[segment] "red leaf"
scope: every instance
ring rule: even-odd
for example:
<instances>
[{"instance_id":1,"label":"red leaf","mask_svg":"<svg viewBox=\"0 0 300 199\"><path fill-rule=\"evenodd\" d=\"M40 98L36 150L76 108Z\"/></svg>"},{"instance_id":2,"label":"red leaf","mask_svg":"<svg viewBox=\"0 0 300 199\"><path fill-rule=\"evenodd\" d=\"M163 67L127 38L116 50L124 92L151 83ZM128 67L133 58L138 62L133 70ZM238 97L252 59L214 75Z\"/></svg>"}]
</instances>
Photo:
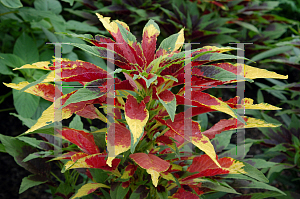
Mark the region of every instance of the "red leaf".
<instances>
[{"instance_id":1,"label":"red leaf","mask_svg":"<svg viewBox=\"0 0 300 199\"><path fill-rule=\"evenodd\" d=\"M131 158L140 166L145 169L150 169L154 170L158 172L162 172L167 170L171 164L164 160L163 160L156 156L151 154L141 153L134 153L136 154L131 154L130 157Z\"/></svg>"},{"instance_id":2,"label":"red leaf","mask_svg":"<svg viewBox=\"0 0 300 199\"><path fill-rule=\"evenodd\" d=\"M171 196L170 198L175 199L199 199L199 197L195 194L191 192L186 191L182 188L179 188L176 193Z\"/></svg>"},{"instance_id":3,"label":"red leaf","mask_svg":"<svg viewBox=\"0 0 300 199\"><path fill-rule=\"evenodd\" d=\"M83 151L88 154L93 154L100 153L99 149L95 143L94 140L93 134L89 133L86 133L85 131L73 129L65 127L60 131L58 130L62 135L64 139L66 139L71 142L77 145Z\"/></svg>"}]
</instances>

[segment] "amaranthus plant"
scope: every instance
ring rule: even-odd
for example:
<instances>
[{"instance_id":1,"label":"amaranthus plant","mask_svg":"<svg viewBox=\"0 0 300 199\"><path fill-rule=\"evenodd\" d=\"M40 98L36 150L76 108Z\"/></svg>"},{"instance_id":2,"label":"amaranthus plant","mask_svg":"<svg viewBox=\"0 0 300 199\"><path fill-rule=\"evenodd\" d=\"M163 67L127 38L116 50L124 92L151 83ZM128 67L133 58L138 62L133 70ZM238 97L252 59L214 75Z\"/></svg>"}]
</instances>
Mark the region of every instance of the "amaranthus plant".
<instances>
[{"instance_id":1,"label":"amaranthus plant","mask_svg":"<svg viewBox=\"0 0 300 199\"><path fill-rule=\"evenodd\" d=\"M138 42L125 23L117 20L111 22L110 18L97 14L99 19L115 40L99 35L93 37L89 35L72 35L83 39L94 45L78 44L71 44L113 63L120 68L109 74L101 67L84 61L56 60L52 62L40 62L30 65L25 65L18 69L36 69L49 70L49 75L33 83L26 82L5 84L6 86L39 96L53 103L30 129L17 138L0 137L6 151L15 157L17 162L24 166L24 162L31 162L53 153L53 148L41 147L25 135L39 132L48 144L53 137L44 134L51 134L78 146L62 144L64 153L51 160L63 162L62 172L82 168L89 180L76 187L76 182L72 182L68 193L56 192L65 198L79 198L92 193L97 194L102 198L198 198L202 195L213 192L226 192L239 194L230 185L233 179L248 181L245 188L264 188L279 192L281 191L266 184L268 181L260 171L248 164L230 157L218 158L210 141L215 135L227 130L242 128L265 127L277 127L278 125L271 124L259 119L238 116L235 109L250 109L278 110L279 108L263 103L254 105L252 99L246 98L239 103L239 96L226 101L204 92L207 88L201 86L215 86L240 81L241 77L249 82L256 78L288 78L273 72L245 65L241 66L223 61L238 58L223 52L237 49L230 47L218 47L208 46L193 50L181 51L184 41L183 30L163 40L156 50L156 41L160 31L158 26L152 19L144 26L142 43ZM107 123L108 128L88 130L72 128L64 126L53 131L53 127L47 125L59 121L54 116L56 104L61 104L61 120L70 118L73 114L90 119L99 119ZM192 117L217 110L227 114L232 118L222 120L202 133L200 125ZM62 93L54 83L55 73L61 66L60 82L79 82L82 87L69 93ZM186 55L190 55L191 79L191 86L199 86L192 90L190 100L185 94L185 74L187 59ZM44 171L25 179L27 183L40 184L52 181ZM111 89L115 89L114 104L114 114L108 113L110 108L106 103ZM185 105L186 101L191 104L186 111L191 111L191 117L185 118L186 112L179 112L178 105ZM191 152L182 150L187 143L191 143L198 148ZM27 148L38 147L41 151L34 150L24 161L26 146ZM8 144L13 139L17 139L23 146ZM114 75L122 72L127 80L122 80ZM107 116L97 108L94 104L100 104ZM185 122L190 123L189 132L185 132ZM114 79L114 88L107 83ZM55 99L55 93L63 96ZM107 44L115 44L113 49ZM175 94L174 87L180 90ZM60 61L60 65L54 64ZM31 167L27 164L25 168Z\"/></svg>"}]
</instances>

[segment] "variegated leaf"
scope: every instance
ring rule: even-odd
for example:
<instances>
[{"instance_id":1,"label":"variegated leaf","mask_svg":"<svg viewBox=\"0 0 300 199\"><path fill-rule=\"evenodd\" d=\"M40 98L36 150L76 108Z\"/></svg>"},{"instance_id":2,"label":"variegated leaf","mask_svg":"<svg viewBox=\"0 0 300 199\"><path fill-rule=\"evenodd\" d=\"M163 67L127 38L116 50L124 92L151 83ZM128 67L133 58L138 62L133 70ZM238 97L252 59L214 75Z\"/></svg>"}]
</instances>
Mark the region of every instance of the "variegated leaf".
<instances>
[{"instance_id":1,"label":"variegated leaf","mask_svg":"<svg viewBox=\"0 0 300 199\"><path fill-rule=\"evenodd\" d=\"M132 96L128 94L127 100L125 106L125 118L130 129L132 138L131 141L131 152L133 153L137 144L141 138L143 134L144 130L144 126L145 126L147 122L149 117L149 113L143 101L140 102L142 103L138 103L136 99Z\"/></svg>"},{"instance_id":2,"label":"variegated leaf","mask_svg":"<svg viewBox=\"0 0 300 199\"><path fill-rule=\"evenodd\" d=\"M236 119L235 118L225 119L221 120L209 129L203 132L202 133L211 139L215 137L216 134L220 134L221 132L234 129L247 128L266 127L277 127L281 125L276 124L268 123L263 120L249 117L242 117L243 119L247 124L245 125Z\"/></svg>"},{"instance_id":3,"label":"variegated leaf","mask_svg":"<svg viewBox=\"0 0 300 199\"><path fill-rule=\"evenodd\" d=\"M107 145L108 155L107 164L110 166L112 166L112 160L118 155L126 151L130 148L131 142L131 135L129 130L124 126L118 123L112 123L109 128L107 135Z\"/></svg>"},{"instance_id":4,"label":"variegated leaf","mask_svg":"<svg viewBox=\"0 0 300 199\"><path fill-rule=\"evenodd\" d=\"M170 167L170 163L166 162L168 161L163 160L156 156L151 154L141 153L134 153L136 154L131 154L130 157L132 159L141 167L145 169L146 169L147 173L151 175L153 185L156 187L157 187L159 175L160 175L160 172L164 172L165 171Z\"/></svg>"}]
</instances>

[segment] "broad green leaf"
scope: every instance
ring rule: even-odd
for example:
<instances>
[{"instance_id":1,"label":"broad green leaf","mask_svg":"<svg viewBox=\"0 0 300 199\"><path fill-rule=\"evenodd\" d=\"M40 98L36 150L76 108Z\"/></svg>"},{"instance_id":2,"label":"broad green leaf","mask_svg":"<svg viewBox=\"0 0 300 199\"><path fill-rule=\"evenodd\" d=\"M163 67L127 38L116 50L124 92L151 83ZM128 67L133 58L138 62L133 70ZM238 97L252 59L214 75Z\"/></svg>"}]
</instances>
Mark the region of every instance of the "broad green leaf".
<instances>
[{"instance_id":1,"label":"broad green leaf","mask_svg":"<svg viewBox=\"0 0 300 199\"><path fill-rule=\"evenodd\" d=\"M49 180L45 177L44 177L37 175L33 174L23 178L20 186L19 193L20 194L24 192L25 191L30 188L44 183L48 181Z\"/></svg>"},{"instance_id":2,"label":"broad green leaf","mask_svg":"<svg viewBox=\"0 0 300 199\"><path fill-rule=\"evenodd\" d=\"M79 115L75 115L75 116L71 122L70 121L69 127L75 129L80 130L84 130L83 128L83 124L81 120L81 117Z\"/></svg>"},{"instance_id":3,"label":"broad green leaf","mask_svg":"<svg viewBox=\"0 0 300 199\"><path fill-rule=\"evenodd\" d=\"M1 0L1 3L5 6L9 8L18 8L23 7L23 6L20 0Z\"/></svg>"},{"instance_id":4,"label":"broad green leaf","mask_svg":"<svg viewBox=\"0 0 300 199\"><path fill-rule=\"evenodd\" d=\"M62 7L59 1L57 0L35 0L34 3L34 8L35 6L36 10L41 11L50 11L57 15L61 13L62 9Z\"/></svg>"},{"instance_id":5,"label":"broad green leaf","mask_svg":"<svg viewBox=\"0 0 300 199\"><path fill-rule=\"evenodd\" d=\"M17 164L34 174L47 173L50 169L50 165L45 161L47 160L40 159L36 161L23 162L23 161L28 155L37 151L37 149L24 142L19 140L16 138L8 136L2 135L0 133L0 140L1 142L5 147L6 152L12 156L15 160Z\"/></svg>"},{"instance_id":6,"label":"broad green leaf","mask_svg":"<svg viewBox=\"0 0 300 199\"><path fill-rule=\"evenodd\" d=\"M144 101L142 101L139 105L136 99L132 96L128 94L127 99L125 106L125 117L126 121L129 126L131 133L131 152L133 153L137 144L141 138L144 132L144 126L145 126L147 122L149 117L149 113L147 109L146 108Z\"/></svg>"},{"instance_id":7,"label":"broad green leaf","mask_svg":"<svg viewBox=\"0 0 300 199\"><path fill-rule=\"evenodd\" d=\"M11 70L11 69L6 66L3 62L4 61L0 60L0 74L7 75L11 75L15 76L18 74L14 74Z\"/></svg>"},{"instance_id":8,"label":"broad green leaf","mask_svg":"<svg viewBox=\"0 0 300 199\"><path fill-rule=\"evenodd\" d=\"M97 189L101 187L102 188L110 188L110 187L104 184L100 183L89 183L84 185L70 198L73 199L80 198L94 192Z\"/></svg>"},{"instance_id":9,"label":"broad green leaf","mask_svg":"<svg viewBox=\"0 0 300 199\"><path fill-rule=\"evenodd\" d=\"M10 67L15 68L20 67L26 64L20 57L14 54L6 54L0 53L0 56L4 58L5 59L1 59L2 62L6 65Z\"/></svg>"},{"instance_id":10,"label":"broad green leaf","mask_svg":"<svg viewBox=\"0 0 300 199\"><path fill-rule=\"evenodd\" d=\"M39 56L38 49L36 45L34 40L25 33L23 33L17 40L14 46L13 53L18 56L26 63L33 63L39 61Z\"/></svg>"},{"instance_id":11,"label":"broad green leaf","mask_svg":"<svg viewBox=\"0 0 300 199\"><path fill-rule=\"evenodd\" d=\"M14 105L19 115L24 116L22 117L28 118L32 117L35 112L37 109L39 102L40 98L31 94L23 92L19 92L18 90L13 89L13 93ZM22 78L19 77L12 80L13 84L18 83L25 80L26 79Z\"/></svg>"}]
</instances>

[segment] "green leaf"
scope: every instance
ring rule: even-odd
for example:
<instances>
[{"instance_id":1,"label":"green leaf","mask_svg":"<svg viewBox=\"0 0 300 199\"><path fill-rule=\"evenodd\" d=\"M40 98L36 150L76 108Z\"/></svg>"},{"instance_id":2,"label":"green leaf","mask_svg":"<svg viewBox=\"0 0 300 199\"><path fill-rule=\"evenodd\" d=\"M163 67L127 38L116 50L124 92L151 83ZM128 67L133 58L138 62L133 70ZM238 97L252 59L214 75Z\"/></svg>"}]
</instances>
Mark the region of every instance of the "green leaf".
<instances>
[{"instance_id":1,"label":"green leaf","mask_svg":"<svg viewBox=\"0 0 300 199\"><path fill-rule=\"evenodd\" d=\"M89 172L90 171L92 176L97 183L105 183L106 179L109 177L107 173L103 170L94 168L89 168Z\"/></svg>"},{"instance_id":2,"label":"green leaf","mask_svg":"<svg viewBox=\"0 0 300 199\"><path fill-rule=\"evenodd\" d=\"M34 174L23 178L20 186L19 193L20 194L24 192L25 191L30 188L44 183L48 181L46 178L38 175L34 175Z\"/></svg>"},{"instance_id":3,"label":"green leaf","mask_svg":"<svg viewBox=\"0 0 300 199\"><path fill-rule=\"evenodd\" d=\"M230 142L230 141L232 134L236 131L225 131L221 133L216 135L215 138L211 139L213 140L211 141L214 147L216 152L220 152L226 148ZM202 125L201 126L202 128Z\"/></svg>"},{"instance_id":4,"label":"green leaf","mask_svg":"<svg viewBox=\"0 0 300 199\"><path fill-rule=\"evenodd\" d=\"M152 82L153 82L157 79L157 75L153 75L155 76L149 79L145 78L143 75L139 74L140 75L134 75L133 80L138 79L136 78L140 77L145 80L147 88L149 88Z\"/></svg>"},{"instance_id":5,"label":"green leaf","mask_svg":"<svg viewBox=\"0 0 300 199\"><path fill-rule=\"evenodd\" d=\"M33 116L33 115L36 111L39 103L40 97L27 93L18 91L18 90L13 89L13 93L14 105L19 115L25 118L29 118ZM26 80L23 78L18 77L13 79L12 83L18 83Z\"/></svg>"},{"instance_id":6,"label":"green leaf","mask_svg":"<svg viewBox=\"0 0 300 199\"><path fill-rule=\"evenodd\" d=\"M269 162L263 159L247 159L244 161L252 165L256 168L260 168L258 169L265 168L269 168L277 164L278 163L273 162Z\"/></svg>"},{"instance_id":7,"label":"green leaf","mask_svg":"<svg viewBox=\"0 0 300 199\"><path fill-rule=\"evenodd\" d=\"M246 173L244 174L261 182L263 182L268 183L269 181L262 172L257 169L249 164L245 162L242 163L245 165L243 168Z\"/></svg>"},{"instance_id":8,"label":"green leaf","mask_svg":"<svg viewBox=\"0 0 300 199\"><path fill-rule=\"evenodd\" d=\"M16 117L20 120L21 120L23 125L25 125L29 128L33 126L37 121L38 120L29 119L31 118L26 118L20 115L18 115L14 113L10 113L10 115L12 115Z\"/></svg>"},{"instance_id":9,"label":"green leaf","mask_svg":"<svg viewBox=\"0 0 300 199\"><path fill-rule=\"evenodd\" d=\"M252 145L252 143L249 143L247 144L236 146L227 151L226 151L219 155L219 157L230 157L240 160L244 158L250 149L250 148ZM244 148L245 146L245 150L244 153L237 153L237 148Z\"/></svg>"},{"instance_id":10,"label":"green leaf","mask_svg":"<svg viewBox=\"0 0 300 199\"><path fill-rule=\"evenodd\" d=\"M156 190L157 194L158 195L160 199L164 199L168 198L168 191L164 186L160 185L159 184Z\"/></svg>"},{"instance_id":11,"label":"green leaf","mask_svg":"<svg viewBox=\"0 0 300 199\"><path fill-rule=\"evenodd\" d=\"M3 144L0 144L0 152L6 153L6 152L5 148Z\"/></svg>"},{"instance_id":12,"label":"green leaf","mask_svg":"<svg viewBox=\"0 0 300 199\"><path fill-rule=\"evenodd\" d=\"M75 116L71 122L70 121L69 127L75 129L79 130L83 130L83 124L81 120L81 117L79 115L75 115Z\"/></svg>"},{"instance_id":13,"label":"green leaf","mask_svg":"<svg viewBox=\"0 0 300 199\"><path fill-rule=\"evenodd\" d=\"M207 187L207 188L221 192L225 192L230 193L239 194L236 190L231 187L224 182L222 183L220 183L214 180L208 179L203 179L199 178L194 180L195 182L199 182L203 183L200 185L203 187Z\"/></svg>"},{"instance_id":14,"label":"green leaf","mask_svg":"<svg viewBox=\"0 0 300 199\"><path fill-rule=\"evenodd\" d=\"M31 137L27 137L23 136L25 137L17 137L17 139L22 141L36 148L43 149L42 146L41 148L42 143L46 143L44 141L38 140L35 138Z\"/></svg>"},{"instance_id":15,"label":"green leaf","mask_svg":"<svg viewBox=\"0 0 300 199\"><path fill-rule=\"evenodd\" d=\"M66 24L66 28L70 30L75 30L79 32L80 31L86 33L86 32L97 33L101 33L101 32L97 27L93 26L90 25L84 22L81 22L73 20L69 20ZM72 35L71 33L70 35ZM74 33L73 35L75 35Z\"/></svg>"},{"instance_id":16,"label":"green leaf","mask_svg":"<svg viewBox=\"0 0 300 199\"><path fill-rule=\"evenodd\" d=\"M254 181L250 182L240 183L237 182L237 187L242 188L248 188L246 189L252 188L261 189L265 189L273 191L275 191L282 194L282 195L286 195L285 193L275 187L269 185L262 182Z\"/></svg>"},{"instance_id":17,"label":"green leaf","mask_svg":"<svg viewBox=\"0 0 300 199\"><path fill-rule=\"evenodd\" d=\"M1 59L2 62L6 65L13 68L17 68L22 66L26 64L21 58L16 55L12 54L6 54L0 53L0 56L4 58L5 59Z\"/></svg>"},{"instance_id":18,"label":"green leaf","mask_svg":"<svg viewBox=\"0 0 300 199\"><path fill-rule=\"evenodd\" d=\"M74 0L61 0L68 3L70 3L70 6L73 6Z\"/></svg>"},{"instance_id":19,"label":"green leaf","mask_svg":"<svg viewBox=\"0 0 300 199\"><path fill-rule=\"evenodd\" d=\"M165 103L159 96L157 96L159 100L166 109L166 110L170 116L172 122L174 122L175 115L176 111L176 97L174 96L173 100L170 102Z\"/></svg>"},{"instance_id":20,"label":"green leaf","mask_svg":"<svg viewBox=\"0 0 300 199\"><path fill-rule=\"evenodd\" d=\"M61 13L62 9L62 7L59 1L57 0L35 0L34 3L34 8L35 6L36 10L43 11L50 11L54 13L54 14L58 14Z\"/></svg>"},{"instance_id":21,"label":"green leaf","mask_svg":"<svg viewBox=\"0 0 300 199\"><path fill-rule=\"evenodd\" d=\"M23 162L25 162L38 158L43 158L47 157L51 155L54 155L54 152L52 151L42 151L34 153L28 155L27 157L23 159Z\"/></svg>"},{"instance_id":22,"label":"green leaf","mask_svg":"<svg viewBox=\"0 0 300 199\"><path fill-rule=\"evenodd\" d=\"M273 56L283 53L287 52L288 51L293 49L293 47L291 46L282 46L280 47L272 48L272 49L265 51L256 55L250 59L254 62L257 61ZM245 64L249 64L251 62L249 61Z\"/></svg>"},{"instance_id":23,"label":"green leaf","mask_svg":"<svg viewBox=\"0 0 300 199\"><path fill-rule=\"evenodd\" d=\"M63 108L72 103L79 103L77 102L92 100L100 97L106 93L103 93L98 91L94 91L87 88L80 88L80 89L69 97L65 103L62 107Z\"/></svg>"},{"instance_id":24,"label":"green leaf","mask_svg":"<svg viewBox=\"0 0 300 199\"><path fill-rule=\"evenodd\" d=\"M24 32L23 33L17 40L14 46L13 53L18 56L28 64L30 64L39 61L39 54L38 49L35 43L35 41Z\"/></svg>"},{"instance_id":25,"label":"green leaf","mask_svg":"<svg viewBox=\"0 0 300 199\"><path fill-rule=\"evenodd\" d=\"M18 8L23 7L22 2L21 4L20 0L1 0L1 3L5 6L9 8Z\"/></svg>"},{"instance_id":26,"label":"green leaf","mask_svg":"<svg viewBox=\"0 0 300 199\"><path fill-rule=\"evenodd\" d=\"M6 66L2 60L0 60L0 74L6 75L10 75L17 76L17 74L14 74L11 69Z\"/></svg>"},{"instance_id":27,"label":"green leaf","mask_svg":"<svg viewBox=\"0 0 300 199\"><path fill-rule=\"evenodd\" d=\"M233 22L241 26L257 33L259 33L259 30L253 25L249 23L239 21L235 21Z\"/></svg>"},{"instance_id":28,"label":"green leaf","mask_svg":"<svg viewBox=\"0 0 300 199\"><path fill-rule=\"evenodd\" d=\"M263 103L264 102L264 98L262 93L261 90L258 90L257 95L257 102L259 103Z\"/></svg>"}]
</instances>

